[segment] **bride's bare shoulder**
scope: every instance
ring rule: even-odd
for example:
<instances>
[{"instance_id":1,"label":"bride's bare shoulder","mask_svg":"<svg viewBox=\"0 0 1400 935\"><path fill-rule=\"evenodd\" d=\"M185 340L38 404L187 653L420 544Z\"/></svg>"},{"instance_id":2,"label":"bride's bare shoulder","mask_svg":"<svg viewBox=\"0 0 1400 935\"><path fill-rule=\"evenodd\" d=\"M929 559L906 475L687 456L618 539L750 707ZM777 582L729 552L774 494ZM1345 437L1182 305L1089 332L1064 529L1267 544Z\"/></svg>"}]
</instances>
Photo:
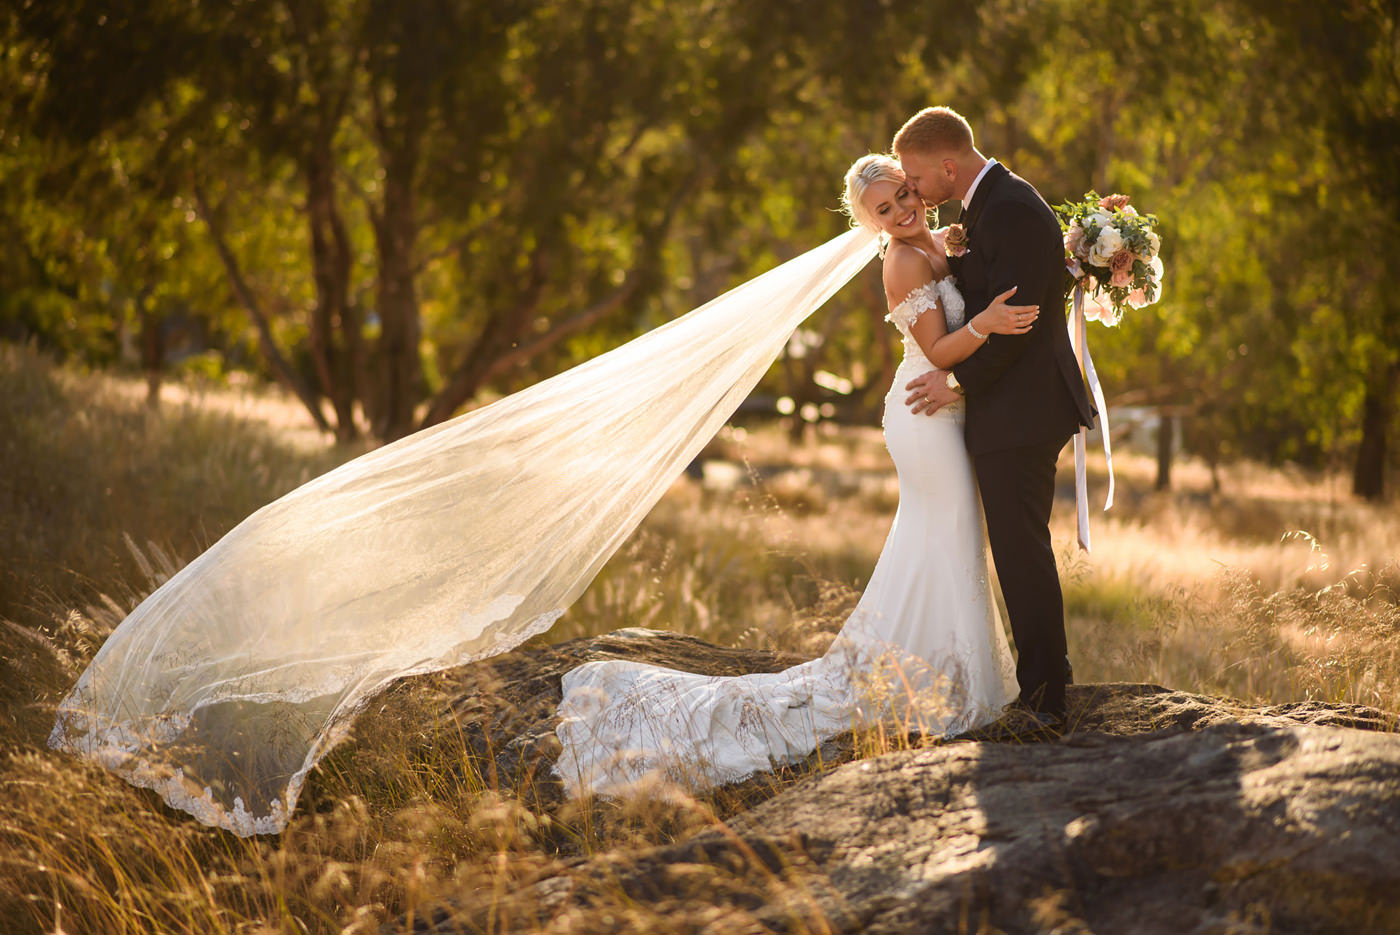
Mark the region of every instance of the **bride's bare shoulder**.
<instances>
[{"instance_id":1,"label":"bride's bare shoulder","mask_svg":"<svg viewBox=\"0 0 1400 935\"><path fill-rule=\"evenodd\" d=\"M893 305L901 301L914 289L936 279L928 257L911 245L896 243L891 244L886 252L883 263L883 280L887 297Z\"/></svg>"}]
</instances>

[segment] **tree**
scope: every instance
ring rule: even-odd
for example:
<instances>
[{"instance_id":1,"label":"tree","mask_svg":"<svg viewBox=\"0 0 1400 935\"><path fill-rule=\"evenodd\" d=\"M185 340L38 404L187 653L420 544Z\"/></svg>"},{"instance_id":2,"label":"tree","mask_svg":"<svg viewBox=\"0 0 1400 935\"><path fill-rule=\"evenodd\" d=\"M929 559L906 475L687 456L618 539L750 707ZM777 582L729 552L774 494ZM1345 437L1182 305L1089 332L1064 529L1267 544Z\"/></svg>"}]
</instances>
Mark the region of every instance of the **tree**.
<instances>
[{"instance_id":1,"label":"tree","mask_svg":"<svg viewBox=\"0 0 1400 935\"><path fill-rule=\"evenodd\" d=\"M1162 218L1168 276L1164 302L1093 338L1110 396L1188 411L1187 444L1213 460L1244 455L1320 465L1351 457L1357 493L1379 497L1394 454L1400 313L1386 281L1397 260L1395 11L1373 0L1352 0L1324 9L1254 0L1107 3L891 2L812 10L784 0L674 4L614 0L448 3L443 0L293 0L213 6L182 0L106 5L86 0L44 0L7 13L5 126L23 130L0 137L1 211L16 233L0 255L5 306L24 328L104 362L126 322L152 336L169 308L207 308L233 354L245 334L256 333L262 372L286 383L327 430L392 439L595 354L836 233L840 175L856 156L884 146L906 115L931 102L953 102L973 120L983 149L1034 180L1052 202L1095 188L1127 191ZM877 411L894 342L878 290L865 280L837 297L810 325L823 339L801 363L775 369L765 389L803 397L817 369L847 374ZM234 302L249 324L221 323ZM1338 217L1366 233L1362 250Z\"/></svg>"}]
</instances>

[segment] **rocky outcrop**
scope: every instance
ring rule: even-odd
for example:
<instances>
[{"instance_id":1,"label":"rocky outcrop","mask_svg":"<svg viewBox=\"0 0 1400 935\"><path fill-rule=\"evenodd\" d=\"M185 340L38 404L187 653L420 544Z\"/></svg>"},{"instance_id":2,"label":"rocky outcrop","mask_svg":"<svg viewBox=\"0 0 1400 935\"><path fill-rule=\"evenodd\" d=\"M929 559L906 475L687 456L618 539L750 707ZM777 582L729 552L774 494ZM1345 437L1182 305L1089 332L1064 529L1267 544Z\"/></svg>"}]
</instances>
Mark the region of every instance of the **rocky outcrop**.
<instances>
[{"instance_id":1,"label":"rocky outcrop","mask_svg":"<svg viewBox=\"0 0 1400 935\"><path fill-rule=\"evenodd\" d=\"M1069 734L1053 739L1000 730L839 765L794 784L768 783L772 796L677 844L568 861L493 908L465 896L418 931L708 931L1181 933L1400 932L1400 741L1393 718L1371 708L1313 703L1259 707L1146 685L1098 684L1071 688ZM478 691L462 695L461 712L525 738L504 754L518 774L523 763L545 763L559 674L580 661L615 653L702 671L747 672L791 664L785 656L719 649L685 637L625 631L612 636L513 654L491 663L492 678L505 678L487 703ZM507 689L512 671L543 694L533 723ZM828 746L828 761L853 755L848 739ZM452 675L464 690L473 685L472 667ZM523 721L501 720L502 703Z\"/></svg>"}]
</instances>

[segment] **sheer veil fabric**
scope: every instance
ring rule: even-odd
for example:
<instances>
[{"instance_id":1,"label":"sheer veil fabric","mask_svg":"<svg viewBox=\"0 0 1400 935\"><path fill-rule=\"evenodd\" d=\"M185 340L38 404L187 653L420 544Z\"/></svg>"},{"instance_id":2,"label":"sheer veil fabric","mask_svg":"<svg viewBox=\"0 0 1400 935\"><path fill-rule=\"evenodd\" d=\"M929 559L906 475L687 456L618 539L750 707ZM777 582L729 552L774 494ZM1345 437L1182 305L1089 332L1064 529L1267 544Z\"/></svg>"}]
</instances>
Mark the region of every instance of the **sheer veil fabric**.
<instances>
[{"instance_id":1,"label":"sheer veil fabric","mask_svg":"<svg viewBox=\"0 0 1400 935\"><path fill-rule=\"evenodd\" d=\"M243 835L278 832L286 825L308 772L344 735L354 714L391 680L459 665L506 651L552 625L762 377L797 326L876 255L875 235L854 229L603 355L489 406L366 454L304 485L254 513L150 595L114 630L60 707L49 745L92 758L204 822Z\"/></svg>"}]
</instances>

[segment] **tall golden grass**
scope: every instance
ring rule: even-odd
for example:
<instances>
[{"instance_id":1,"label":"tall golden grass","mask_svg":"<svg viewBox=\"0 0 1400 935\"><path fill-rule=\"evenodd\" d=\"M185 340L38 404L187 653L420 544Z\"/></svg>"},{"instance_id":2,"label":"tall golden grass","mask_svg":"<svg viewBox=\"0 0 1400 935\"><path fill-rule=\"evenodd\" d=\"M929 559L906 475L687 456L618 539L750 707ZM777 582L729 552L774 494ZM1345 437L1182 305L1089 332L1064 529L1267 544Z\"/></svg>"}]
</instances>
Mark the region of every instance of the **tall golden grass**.
<instances>
[{"instance_id":1,"label":"tall golden grass","mask_svg":"<svg viewBox=\"0 0 1400 935\"><path fill-rule=\"evenodd\" d=\"M449 897L488 907L486 930L627 931L748 930L755 905L782 907L792 932L828 931L796 867L770 872L720 864L688 868L682 898L651 906L604 887L588 907L534 905L520 896L526 883L576 857L677 841L800 778L801 770L776 774L743 791L568 804L497 782L427 680L419 691L360 719L355 757L329 757L283 836L248 841L202 827L100 769L45 749L54 705L113 627L155 585L259 505L357 453L324 445L284 399L243 390L172 387L158 412L145 408L141 381L56 368L31 351L0 347L0 727L0 931L27 933L357 933L404 915L420 919ZM1400 521L1393 510L1352 501L1336 479L1250 465L1226 468L1217 494L1204 467L1186 461L1170 494L1152 493L1152 461L1126 452L1119 457L1120 504L1094 520L1095 553L1072 552L1072 510L1062 500L1056 522L1073 658L1080 681L1136 680L1260 701L1352 701L1400 710ZM683 477L546 641L640 625L681 630L719 644L820 653L851 608L883 542L898 491L877 430L814 430L798 445L775 427L723 433L705 482ZM914 742L903 732L872 730L855 738L858 755L871 755Z\"/></svg>"}]
</instances>

